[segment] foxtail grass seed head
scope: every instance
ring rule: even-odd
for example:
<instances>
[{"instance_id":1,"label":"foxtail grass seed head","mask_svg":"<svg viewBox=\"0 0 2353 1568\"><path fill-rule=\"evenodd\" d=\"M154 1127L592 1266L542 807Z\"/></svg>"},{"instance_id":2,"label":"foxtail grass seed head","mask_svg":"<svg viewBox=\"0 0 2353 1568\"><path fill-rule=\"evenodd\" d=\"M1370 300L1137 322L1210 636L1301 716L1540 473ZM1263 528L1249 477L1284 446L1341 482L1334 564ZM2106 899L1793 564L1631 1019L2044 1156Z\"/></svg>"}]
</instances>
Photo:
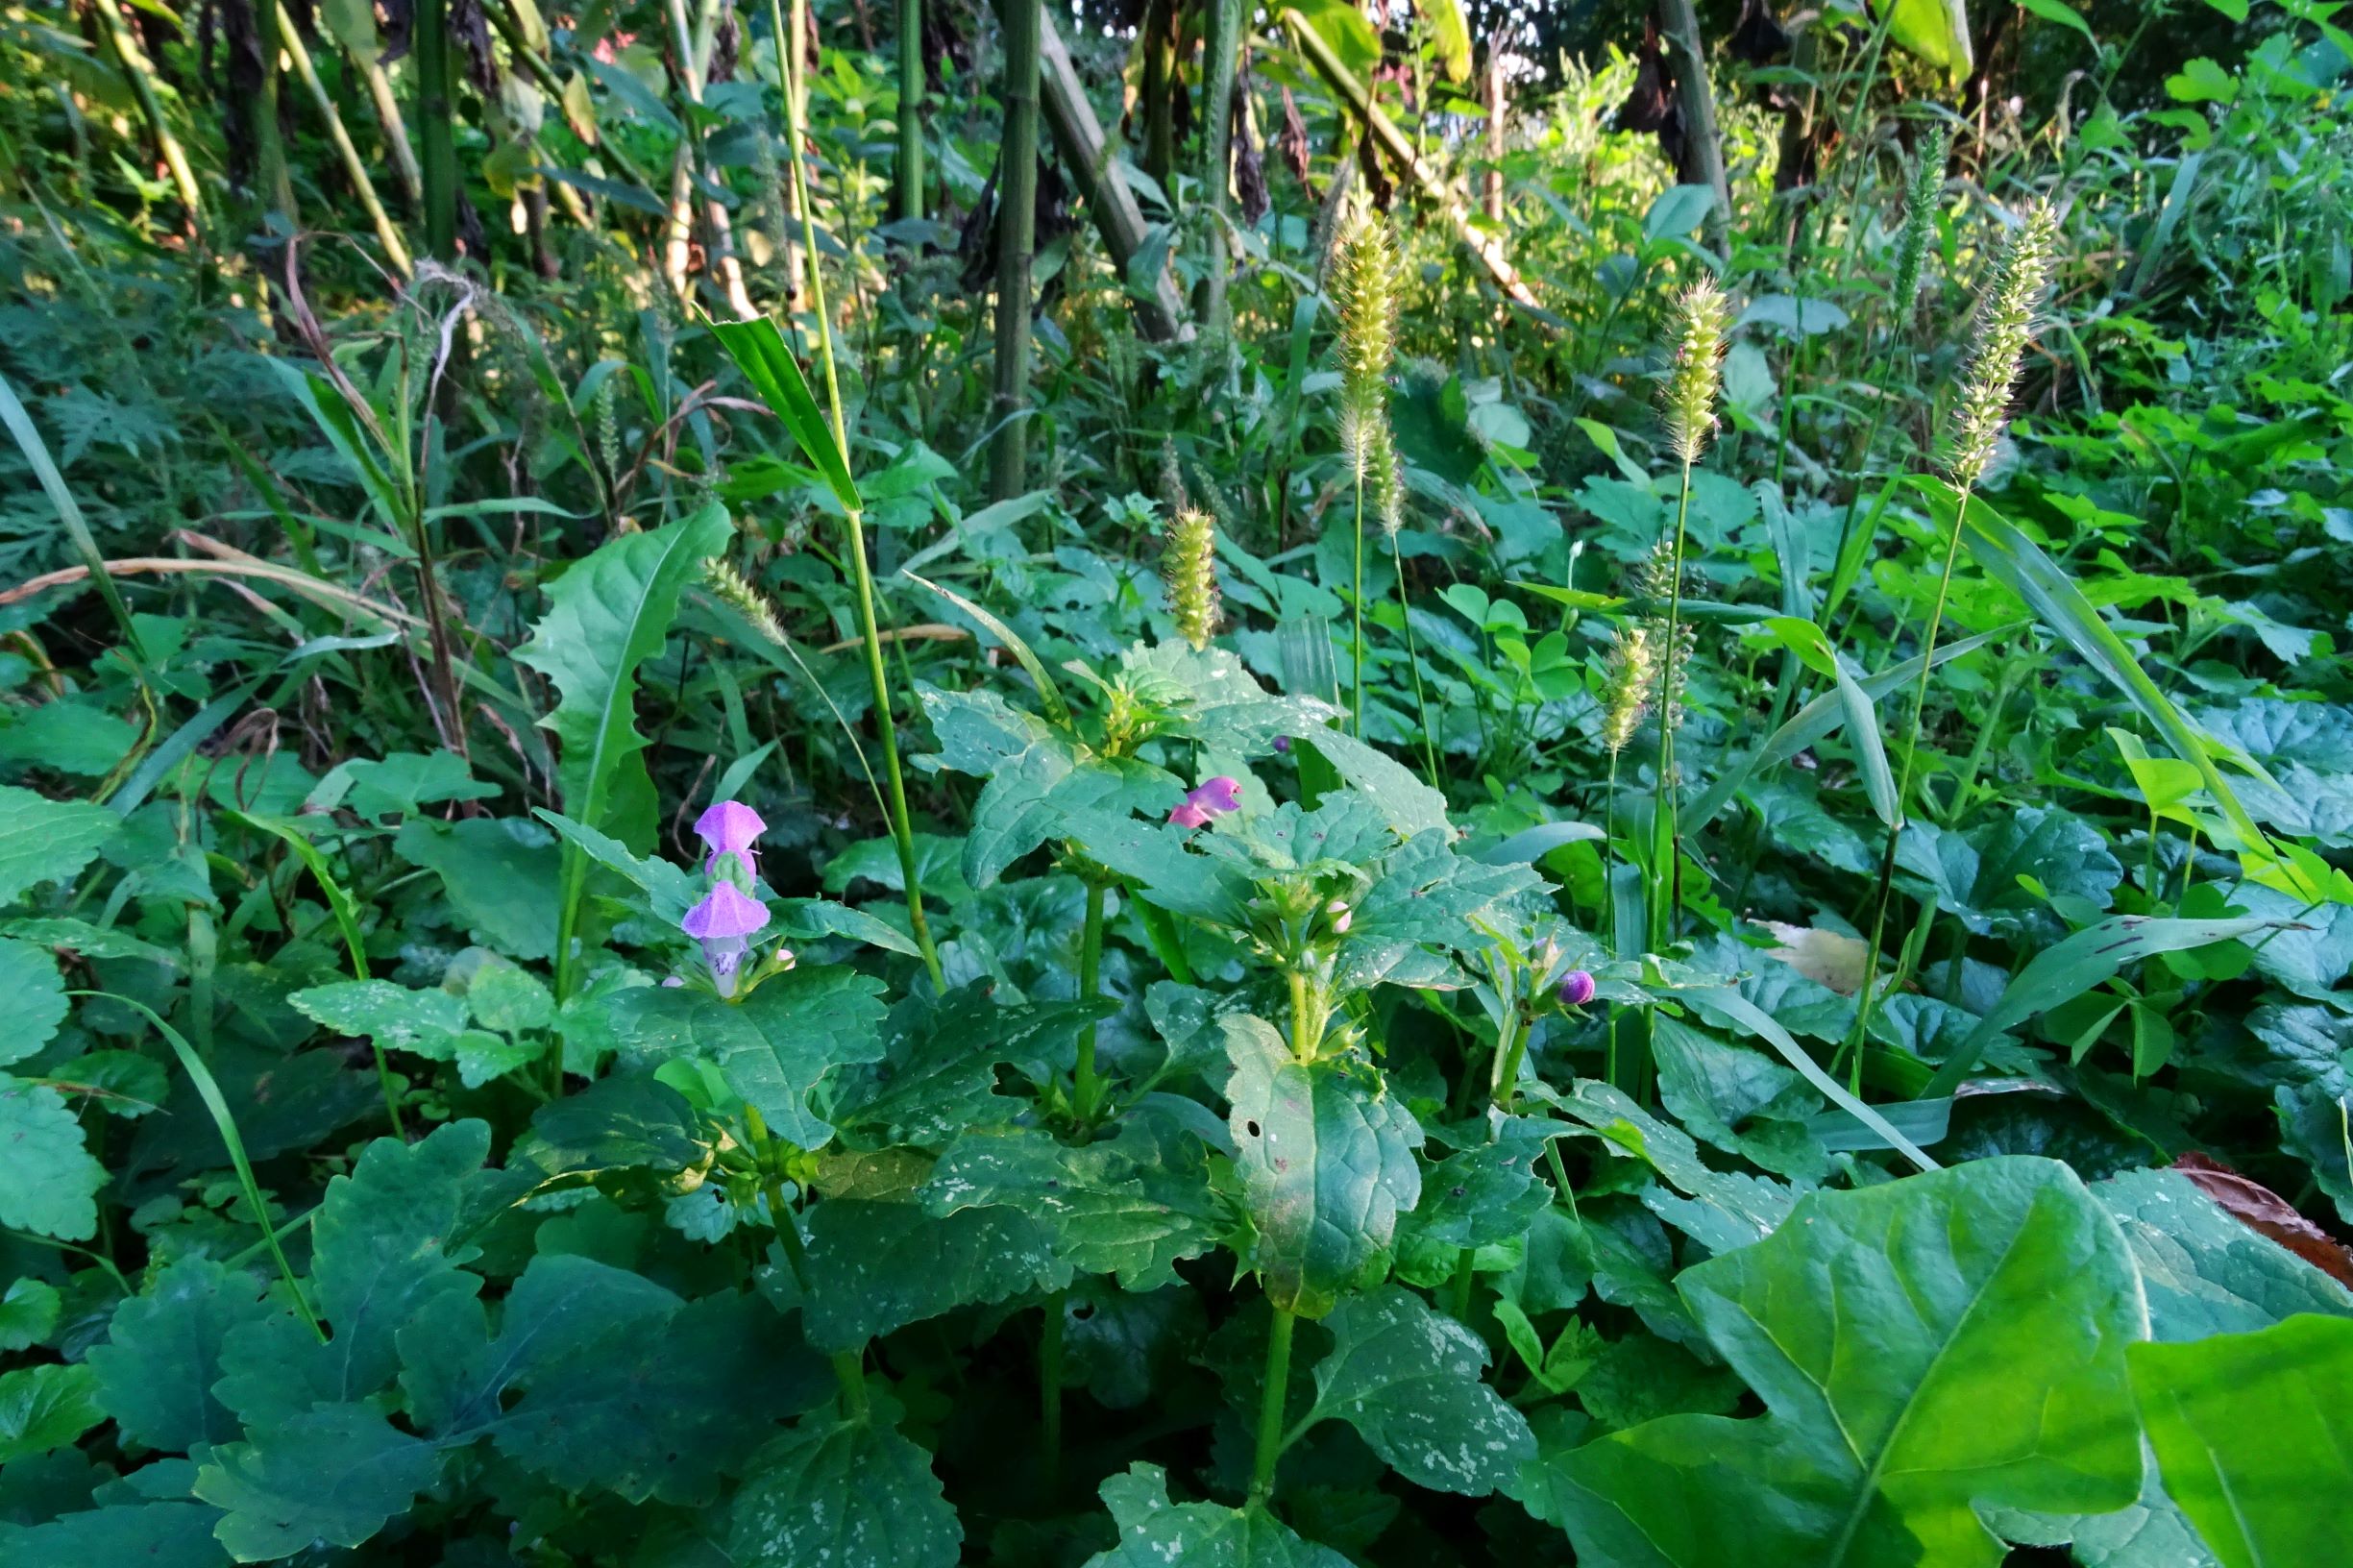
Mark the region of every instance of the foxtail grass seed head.
<instances>
[{"instance_id":1,"label":"foxtail grass seed head","mask_svg":"<svg viewBox=\"0 0 2353 1568\"><path fill-rule=\"evenodd\" d=\"M1658 672L1658 639L1649 622L1636 622L1616 631L1609 658L1604 706L1603 739L1611 754L1621 753L1630 742L1650 705Z\"/></svg>"},{"instance_id":2,"label":"foxtail grass seed head","mask_svg":"<svg viewBox=\"0 0 2353 1568\"><path fill-rule=\"evenodd\" d=\"M1166 591L1177 630L1196 650L1207 649L1219 619L1220 604L1214 571L1214 522L1210 513L1189 507L1176 512L1169 524L1163 564Z\"/></svg>"},{"instance_id":3,"label":"foxtail grass seed head","mask_svg":"<svg viewBox=\"0 0 2353 1568\"><path fill-rule=\"evenodd\" d=\"M1928 245L1933 232L1937 203L1944 184L1950 136L1943 122L1934 122L1922 136L1917 159L1907 189L1905 218L1899 241L1898 263L1894 286L1894 306L1899 320L1907 317L1919 293Z\"/></svg>"},{"instance_id":4,"label":"foxtail grass seed head","mask_svg":"<svg viewBox=\"0 0 2353 1568\"><path fill-rule=\"evenodd\" d=\"M1973 486L1988 467L2007 417L2022 356L2056 258L2059 233L2056 213L2047 201L2036 204L2010 237L1979 310L1975 336L1958 401L1946 470L1950 482L1963 490Z\"/></svg>"},{"instance_id":5,"label":"foxtail grass seed head","mask_svg":"<svg viewBox=\"0 0 2353 1568\"><path fill-rule=\"evenodd\" d=\"M1672 356L1662 390L1662 405L1670 440L1681 464L1696 463L1716 425L1715 407L1721 383L1721 365L1728 321L1728 299L1712 277L1705 277L1678 295L1671 314Z\"/></svg>"},{"instance_id":6,"label":"foxtail grass seed head","mask_svg":"<svg viewBox=\"0 0 2353 1568\"><path fill-rule=\"evenodd\" d=\"M1679 621L1670 638L1667 616L1661 612L1641 624L1652 647L1651 661L1655 671L1661 724L1663 728L1679 728L1682 718L1680 696L1682 674L1696 649L1697 632L1690 621ZM1661 606L1680 597L1683 585L1677 573L1672 540L1659 539L1634 576L1639 595Z\"/></svg>"},{"instance_id":7,"label":"foxtail grass seed head","mask_svg":"<svg viewBox=\"0 0 2353 1568\"><path fill-rule=\"evenodd\" d=\"M1397 353L1397 323L1403 289L1400 258L1384 224L1361 209L1351 217L1335 250L1329 285L1338 320L1337 360L1340 377L1339 436L1352 473L1372 497L1374 513L1383 528L1393 536L1403 521L1404 485L1387 415L1387 380Z\"/></svg>"},{"instance_id":8,"label":"foxtail grass seed head","mask_svg":"<svg viewBox=\"0 0 2353 1568\"><path fill-rule=\"evenodd\" d=\"M780 623L769 601L741 573L733 564L723 557L713 556L703 563L703 573L706 584L717 598L737 611L763 637L777 647L785 646L786 638Z\"/></svg>"}]
</instances>

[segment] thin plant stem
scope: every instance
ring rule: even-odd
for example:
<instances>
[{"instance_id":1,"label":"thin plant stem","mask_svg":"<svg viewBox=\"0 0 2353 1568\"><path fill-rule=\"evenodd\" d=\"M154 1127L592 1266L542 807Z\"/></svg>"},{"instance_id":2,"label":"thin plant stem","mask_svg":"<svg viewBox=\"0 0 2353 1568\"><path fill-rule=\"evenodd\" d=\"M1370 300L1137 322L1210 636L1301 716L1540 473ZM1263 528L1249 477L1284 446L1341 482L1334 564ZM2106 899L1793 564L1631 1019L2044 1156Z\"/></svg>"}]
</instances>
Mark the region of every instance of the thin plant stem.
<instances>
[{"instance_id":1,"label":"thin plant stem","mask_svg":"<svg viewBox=\"0 0 2353 1568\"><path fill-rule=\"evenodd\" d=\"M1363 561L1364 545L1362 463L1358 462L1354 487L1354 535L1353 649L1354 692L1351 713L1351 733L1361 738L1364 697Z\"/></svg>"},{"instance_id":2,"label":"thin plant stem","mask_svg":"<svg viewBox=\"0 0 2353 1568\"><path fill-rule=\"evenodd\" d=\"M1417 645L1411 625L1402 555L1391 539L1391 551L1397 578L1398 598L1416 705L1417 719L1420 725L1427 781L1433 789L1440 788L1432 726L1420 670Z\"/></svg>"},{"instance_id":3,"label":"thin plant stem","mask_svg":"<svg viewBox=\"0 0 2353 1568\"><path fill-rule=\"evenodd\" d=\"M1090 878L1088 885L1078 981L1078 998L1082 1003L1093 1000L1098 993L1107 891L1105 884ZM1102 1095L1102 1082L1097 1069L1097 1024L1091 1019L1079 1034L1074 1084L1073 1115L1082 1133L1091 1126Z\"/></svg>"},{"instance_id":4,"label":"thin plant stem","mask_svg":"<svg viewBox=\"0 0 2353 1568\"><path fill-rule=\"evenodd\" d=\"M1892 878L1924 719L1936 649L1973 486L1960 489L1932 610L1924 636L1922 661L1911 717L1895 793L1897 822L1889 827L1879 871L1875 902L1851 1047L1851 1089L1859 1093L1864 1046L1874 1011L1877 965L1883 949L1885 922L1892 896Z\"/></svg>"},{"instance_id":5,"label":"thin plant stem","mask_svg":"<svg viewBox=\"0 0 2353 1568\"><path fill-rule=\"evenodd\" d=\"M892 823L901 868L911 930L935 989L944 987L944 973L927 923L898 749L888 676L880 641L873 588L865 539L862 506L845 506L846 528L853 568L859 628L867 664L890 798ZM787 159L796 212L801 227L811 302L834 437L846 462L849 452L830 326L800 146L797 137ZM780 64L785 41L779 37Z\"/></svg>"},{"instance_id":6,"label":"thin plant stem","mask_svg":"<svg viewBox=\"0 0 2353 1568\"><path fill-rule=\"evenodd\" d=\"M1262 1507L1272 1493L1277 1463L1284 1446L1283 1425L1296 1313L1275 1307L1272 1313L1258 1424L1250 1497L1251 1505Z\"/></svg>"},{"instance_id":7,"label":"thin plant stem","mask_svg":"<svg viewBox=\"0 0 2353 1568\"><path fill-rule=\"evenodd\" d=\"M1663 850L1664 868L1654 867L1652 909L1653 945L1665 946L1680 922L1679 835L1677 820L1674 744L1676 726L1677 678L1680 664L1679 640L1692 464L1682 462L1669 586L1668 614L1660 679L1659 717L1660 731L1657 821L1654 827L1654 859ZM1664 899L1660 897L1659 876L1664 875Z\"/></svg>"}]
</instances>

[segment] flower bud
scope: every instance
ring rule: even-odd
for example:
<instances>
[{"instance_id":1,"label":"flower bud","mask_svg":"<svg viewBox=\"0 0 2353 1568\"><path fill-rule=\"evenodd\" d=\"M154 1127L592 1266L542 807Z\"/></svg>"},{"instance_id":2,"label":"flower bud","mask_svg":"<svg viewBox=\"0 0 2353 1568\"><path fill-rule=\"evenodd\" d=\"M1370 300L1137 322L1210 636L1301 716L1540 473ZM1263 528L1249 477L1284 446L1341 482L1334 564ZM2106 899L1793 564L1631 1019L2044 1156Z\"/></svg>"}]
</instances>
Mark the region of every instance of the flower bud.
<instances>
[{"instance_id":1,"label":"flower bud","mask_svg":"<svg viewBox=\"0 0 2353 1568\"><path fill-rule=\"evenodd\" d=\"M1569 971L1558 988L1557 995L1563 1007L1580 1008L1590 1002L1596 993L1596 981L1590 973L1581 969Z\"/></svg>"}]
</instances>

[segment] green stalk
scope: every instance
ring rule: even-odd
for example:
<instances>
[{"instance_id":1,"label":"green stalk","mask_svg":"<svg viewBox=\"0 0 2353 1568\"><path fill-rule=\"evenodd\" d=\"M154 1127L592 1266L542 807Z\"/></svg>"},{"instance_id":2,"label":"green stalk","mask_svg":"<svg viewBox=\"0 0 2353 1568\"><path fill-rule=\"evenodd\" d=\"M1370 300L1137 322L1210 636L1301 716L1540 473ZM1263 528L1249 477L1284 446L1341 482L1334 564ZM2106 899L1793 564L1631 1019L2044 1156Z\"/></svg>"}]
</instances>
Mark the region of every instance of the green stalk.
<instances>
[{"instance_id":1,"label":"green stalk","mask_svg":"<svg viewBox=\"0 0 2353 1568\"><path fill-rule=\"evenodd\" d=\"M1222 331L1229 260L1226 228L1230 193L1232 105L1241 36L1249 20L1241 0L1210 0L1211 17L1204 62L1202 102L1204 159L1202 179L1210 208L1210 256L1201 318L1204 331Z\"/></svg>"},{"instance_id":2,"label":"green stalk","mask_svg":"<svg viewBox=\"0 0 2353 1568\"><path fill-rule=\"evenodd\" d=\"M899 99L897 134L897 216L902 220L921 219L925 214L925 157L922 113L926 78L921 52L922 0L898 0L897 58Z\"/></svg>"},{"instance_id":3,"label":"green stalk","mask_svg":"<svg viewBox=\"0 0 2353 1568\"><path fill-rule=\"evenodd\" d=\"M1393 535L1391 541L1392 557L1396 572L1399 606L1403 623L1420 728L1427 781L1434 790L1441 788L1435 761L1432 726L1419 667L1418 649L1410 620L1410 611L1401 551Z\"/></svg>"},{"instance_id":4,"label":"green stalk","mask_svg":"<svg viewBox=\"0 0 2353 1568\"><path fill-rule=\"evenodd\" d=\"M423 183L426 253L435 260L448 262L455 257L457 173L453 135L449 29L445 0L415 0L411 36L415 58L420 171Z\"/></svg>"},{"instance_id":5,"label":"green stalk","mask_svg":"<svg viewBox=\"0 0 2353 1568\"><path fill-rule=\"evenodd\" d=\"M282 216L291 229L299 221L285 151L279 125L280 87L278 59L284 42L276 6L264 0L256 5L256 24L261 60L261 89L257 102L251 108L256 135L257 173L267 211Z\"/></svg>"},{"instance_id":6,"label":"green stalk","mask_svg":"<svg viewBox=\"0 0 2353 1568\"><path fill-rule=\"evenodd\" d=\"M1093 1000L1099 992L1099 978L1107 892L1103 883L1090 879L1088 883L1077 997L1082 1002ZM1103 1086L1097 1070L1097 1024L1091 1020L1082 1029L1078 1041L1073 1107L1074 1116L1082 1135L1091 1126L1099 1106Z\"/></svg>"},{"instance_id":7,"label":"green stalk","mask_svg":"<svg viewBox=\"0 0 2353 1568\"><path fill-rule=\"evenodd\" d=\"M114 0L93 0L101 37L124 79L131 87L160 158L165 164L193 227L201 217L201 191L184 149L168 123L157 88L155 68Z\"/></svg>"},{"instance_id":8,"label":"green stalk","mask_svg":"<svg viewBox=\"0 0 2353 1568\"><path fill-rule=\"evenodd\" d=\"M1909 727L1895 793L1898 823L1889 827L1878 875L1878 885L1855 1026L1851 1042L1852 1050L1851 1088L1859 1094L1863 1051L1875 1001L1876 966L1882 953L1885 922L1892 896L1892 877L1924 712L1937 644L1973 485L1960 489L1951 530L1948 540L1939 584L1924 643L1922 663Z\"/></svg>"},{"instance_id":9,"label":"green stalk","mask_svg":"<svg viewBox=\"0 0 2353 1568\"><path fill-rule=\"evenodd\" d=\"M282 45L320 115L349 179L387 257L404 278L413 270L408 252L399 231L380 200L365 162L350 137L334 100L324 85L282 0L270 0L276 6Z\"/></svg>"},{"instance_id":10,"label":"green stalk","mask_svg":"<svg viewBox=\"0 0 2353 1568\"><path fill-rule=\"evenodd\" d=\"M1283 1448L1283 1426L1293 1336L1297 1320L1294 1312L1276 1307L1272 1312L1257 1432L1250 1503L1262 1508L1272 1494L1277 1464Z\"/></svg>"},{"instance_id":11,"label":"green stalk","mask_svg":"<svg viewBox=\"0 0 2353 1568\"><path fill-rule=\"evenodd\" d=\"M862 506L845 505L846 528L852 561L860 634L864 649L889 791L892 823L900 863L912 932L935 989L944 987L944 972L927 924L898 748L888 676L880 641L871 574L865 542ZM850 452L799 138L796 135L788 159L793 198L802 233L812 309L820 349L833 435L846 462Z\"/></svg>"},{"instance_id":12,"label":"green stalk","mask_svg":"<svg viewBox=\"0 0 2353 1568\"><path fill-rule=\"evenodd\" d=\"M1354 694L1351 708L1351 733L1360 738L1364 693L1363 561L1364 543L1362 465L1360 461L1354 484L1353 608L1354 619L1353 648Z\"/></svg>"},{"instance_id":13,"label":"green stalk","mask_svg":"<svg viewBox=\"0 0 2353 1568\"><path fill-rule=\"evenodd\" d=\"M1654 948L1665 946L1680 920L1679 835L1677 821L1674 750L1677 678L1681 661L1679 656L1679 621L1692 466L1688 459L1681 464L1665 644L1662 653L1659 718L1660 737L1656 821L1654 825L1654 863L1662 853L1666 898L1659 898L1659 866L1654 865L1652 934Z\"/></svg>"},{"instance_id":14,"label":"green stalk","mask_svg":"<svg viewBox=\"0 0 2353 1568\"><path fill-rule=\"evenodd\" d=\"M1026 489L1026 443L1038 152L1039 101L1042 19L1041 0L1007 0L1003 11L1006 53L1002 92L1004 107L996 219L997 258L991 480L992 500L1010 501Z\"/></svg>"}]
</instances>

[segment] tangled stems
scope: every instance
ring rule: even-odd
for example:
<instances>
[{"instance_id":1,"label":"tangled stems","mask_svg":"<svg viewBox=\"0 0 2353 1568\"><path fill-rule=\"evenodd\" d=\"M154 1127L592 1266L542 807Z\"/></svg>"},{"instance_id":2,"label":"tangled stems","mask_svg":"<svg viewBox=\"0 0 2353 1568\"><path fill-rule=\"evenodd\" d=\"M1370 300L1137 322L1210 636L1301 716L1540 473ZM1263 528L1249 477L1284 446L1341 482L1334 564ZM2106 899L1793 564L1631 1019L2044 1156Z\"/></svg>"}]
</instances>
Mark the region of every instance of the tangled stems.
<instances>
[{"instance_id":1,"label":"tangled stems","mask_svg":"<svg viewBox=\"0 0 2353 1568\"><path fill-rule=\"evenodd\" d=\"M895 732L895 723L880 640L861 506L845 505L846 526L852 563L860 636L864 648L889 790L893 833L901 869L912 934L935 989L944 988L944 972L927 923ZM811 293L811 311L816 324L835 441L846 462L849 450L801 147L788 149L793 199L801 227ZM780 28L776 34L780 74L785 71L786 37ZM795 118L797 104L788 102L788 119Z\"/></svg>"}]
</instances>

